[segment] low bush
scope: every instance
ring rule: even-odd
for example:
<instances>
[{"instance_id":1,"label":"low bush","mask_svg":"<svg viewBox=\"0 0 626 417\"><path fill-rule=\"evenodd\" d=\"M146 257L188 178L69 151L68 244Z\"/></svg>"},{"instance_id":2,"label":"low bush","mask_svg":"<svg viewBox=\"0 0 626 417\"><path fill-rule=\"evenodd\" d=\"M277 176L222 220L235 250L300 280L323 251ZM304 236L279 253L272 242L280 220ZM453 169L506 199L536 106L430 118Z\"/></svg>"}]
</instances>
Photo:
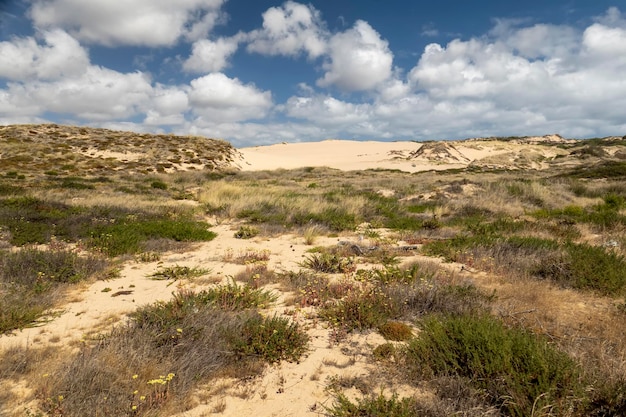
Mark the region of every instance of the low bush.
<instances>
[{"instance_id":1,"label":"low bush","mask_svg":"<svg viewBox=\"0 0 626 417\"><path fill-rule=\"evenodd\" d=\"M204 268L183 266L176 265L169 267L161 268L154 273L149 276L152 278L158 280L174 280L198 277L206 274L210 272L210 270Z\"/></svg>"},{"instance_id":2,"label":"low bush","mask_svg":"<svg viewBox=\"0 0 626 417\"><path fill-rule=\"evenodd\" d=\"M358 417L362 416L373 417L411 417L416 416L416 404L414 399L408 398L399 399L397 395L394 395L390 398L386 398L382 393L376 396L372 396L356 400L356 404L351 401L343 394L339 393L336 397L333 406L325 408L328 416L335 417Z\"/></svg>"},{"instance_id":3,"label":"low bush","mask_svg":"<svg viewBox=\"0 0 626 417\"><path fill-rule=\"evenodd\" d=\"M402 268L395 265L389 265L383 268L377 268L366 270L361 270L357 271L357 279L365 280L379 285L384 284L401 283L410 284L422 279L432 279L432 273L428 271L423 271L418 263L415 263L407 267Z\"/></svg>"},{"instance_id":4,"label":"low bush","mask_svg":"<svg viewBox=\"0 0 626 417\"><path fill-rule=\"evenodd\" d=\"M368 287L364 288L358 288L348 293L346 297L334 303L329 303L322 307L319 312L320 316L331 323L333 325L350 331L355 330L365 330L378 327L391 319L399 318L401 311L401 306L393 299L380 289L375 287Z\"/></svg>"},{"instance_id":5,"label":"low bush","mask_svg":"<svg viewBox=\"0 0 626 417\"><path fill-rule=\"evenodd\" d=\"M278 362L282 360L297 361L306 351L309 337L301 330L300 326L286 318L277 316L264 317L259 314L253 314L244 322L239 330L229 337L233 350L237 355L245 357L258 357L269 363Z\"/></svg>"},{"instance_id":6,"label":"low bush","mask_svg":"<svg viewBox=\"0 0 626 417\"><path fill-rule=\"evenodd\" d=\"M256 228L249 226L241 226L237 232L235 232L234 237L240 239L249 239L258 235L260 231Z\"/></svg>"},{"instance_id":7,"label":"low bush","mask_svg":"<svg viewBox=\"0 0 626 417\"><path fill-rule=\"evenodd\" d=\"M284 288L295 293L292 302L302 307L313 306L318 306L322 304L326 301L332 298L332 288L327 277L304 270L298 271L290 271L278 274L278 278Z\"/></svg>"},{"instance_id":8,"label":"low bush","mask_svg":"<svg viewBox=\"0 0 626 417\"><path fill-rule=\"evenodd\" d=\"M389 321L377 327L379 332L385 339L395 341L405 341L410 339L413 335L413 331L411 327L405 323L394 321Z\"/></svg>"},{"instance_id":9,"label":"low bush","mask_svg":"<svg viewBox=\"0 0 626 417\"><path fill-rule=\"evenodd\" d=\"M55 305L56 299L60 296L59 291L67 285L76 283L103 271L109 265L105 260L91 256L82 257L73 252L65 250L43 250L28 248L15 252L0 252L0 334L15 329L26 327L45 315L46 311Z\"/></svg>"},{"instance_id":10,"label":"low bush","mask_svg":"<svg viewBox=\"0 0 626 417\"><path fill-rule=\"evenodd\" d=\"M241 285L234 282L218 286L198 292L183 290L174 293L172 300L165 302L160 302L138 309L131 316L138 327L156 327L157 332L170 333L175 329L180 320L195 311L203 308L212 307L227 311L237 311L257 307L264 307L275 300L275 296L269 292L252 288L246 285Z\"/></svg>"},{"instance_id":11,"label":"low bush","mask_svg":"<svg viewBox=\"0 0 626 417\"><path fill-rule=\"evenodd\" d=\"M306 256L304 261L301 262L301 266L311 269L318 272L331 273L346 273L355 270L354 259L333 253L322 252L309 255Z\"/></svg>"},{"instance_id":12,"label":"low bush","mask_svg":"<svg viewBox=\"0 0 626 417\"><path fill-rule=\"evenodd\" d=\"M154 189L167 190L168 188L168 184L163 181L159 180L155 180L151 182L150 186Z\"/></svg>"},{"instance_id":13,"label":"low bush","mask_svg":"<svg viewBox=\"0 0 626 417\"><path fill-rule=\"evenodd\" d=\"M48 243L53 236L63 240L74 242L86 239L91 247L111 256L138 253L141 243L151 239L165 238L184 242L212 240L216 235L207 229L211 226L204 222L193 220L186 214L173 216L166 213L155 214L136 212L121 208L100 206L84 207L73 206L31 197L15 197L0 200L0 226L4 226L11 234L11 244L19 246L32 243L37 244Z\"/></svg>"},{"instance_id":14,"label":"low bush","mask_svg":"<svg viewBox=\"0 0 626 417\"><path fill-rule=\"evenodd\" d=\"M615 295L623 293L626 286L626 261L623 256L604 248L585 244L568 243L563 250L549 257L545 257L541 259L533 272L543 278L549 279L564 285L580 289L592 290L607 295Z\"/></svg>"},{"instance_id":15,"label":"low bush","mask_svg":"<svg viewBox=\"0 0 626 417\"><path fill-rule=\"evenodd\" d=\"M466 316L452 317L430 316L422 322L420 335L408 344L403 361L409 376L416 382L426 378L442 376L454 376L466 378L474 385L487 391L492 403L498 406L506 415L517 416L533 415L534 410L550 410L558 415L579 405L576 399L583 398L583 387L580 381L580 372L574 361L545 341L523 330L508 328L494 318L486 316Z\"/></svg>"},{"instance_id":16,"label":"low bush","mask_svg":"<svg viewBox=\"0 0 626 417\"><path fill-rule=\"evenodd\" d=\"M112 257L127 254L133 254L141 251L141 243L151 239L158 239L163 238L186 242L209 241L215 238L216 234L208 229L210 225L204 222L187 219L158 219L136 220L127 219L117 223L96 226L91 233L90 246Z\"/></svg>"}]
</instances>

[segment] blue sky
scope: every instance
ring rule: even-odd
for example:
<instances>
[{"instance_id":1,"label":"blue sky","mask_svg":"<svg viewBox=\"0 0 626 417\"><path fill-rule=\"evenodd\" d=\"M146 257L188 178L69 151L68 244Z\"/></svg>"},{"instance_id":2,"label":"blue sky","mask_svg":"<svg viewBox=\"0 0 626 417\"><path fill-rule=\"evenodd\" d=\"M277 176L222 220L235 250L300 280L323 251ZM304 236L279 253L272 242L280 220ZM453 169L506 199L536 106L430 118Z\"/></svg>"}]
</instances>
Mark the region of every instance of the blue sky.
<instances>
[{"instance_id":1,"label":"blue sky","mask_svg":"<svg viewBox=\"0 0 626 417\"><path fill-rule=\"evenodd\" d=\"M531 135L557 133L567 137L590 137L626 134L626 29L626 8L615 1L570 0L509 2L440 0L436 2L328 0L310 2L251 0L0 0L0 124L53 122L148 132L170 132L223 138L241 146L335 138L365 140L438 140L500 135Z\"/></svg>"}]
</instances>

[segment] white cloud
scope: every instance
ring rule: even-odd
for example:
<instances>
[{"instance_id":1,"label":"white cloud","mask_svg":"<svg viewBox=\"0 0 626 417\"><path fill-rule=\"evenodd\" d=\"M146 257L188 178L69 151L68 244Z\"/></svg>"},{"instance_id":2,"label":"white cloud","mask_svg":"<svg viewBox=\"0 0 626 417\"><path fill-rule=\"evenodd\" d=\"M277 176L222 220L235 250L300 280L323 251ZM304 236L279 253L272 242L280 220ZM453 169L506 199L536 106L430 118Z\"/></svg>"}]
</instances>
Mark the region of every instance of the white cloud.
<instances>
[{"instance_id":1,"label":"white cloud","mask_svg":"<svg viewBox=\"0 0 626 417\"><path fill-rule=\"evenodd\" d=\"M23 94L45 107L47 111L62 113L71 113L82 119L95 120L125 119L137 114L150 98L152 88L148 79L141 73L124 74L104 68L92 66L79 78L64 79L49 83L36 82L23 84L21 88Z\"/></svg>"},{"instance_id":2,"label":"white cloud","mask_svg":"<svg viewBox=\"0 0 626 417\"><path fill-rule=\"evenodd\" d=\"M230 78L221 73L213 73L191 81L191 87L188 94L190 104L194 113L206 120L217 122L232 122L265 117L273 104L271 92L260 90L250 83L246 85L236 78Z\"/></svg>"},{"instance_id":3,"label":"white cloud","mask_svg":"<svg viewBox=\"0 0 626 417\"><path fill-rule=\"evenodd\" d=\"M365 122L368 120L369 105L365 104L360 105L339 100L330 96L319 95L311 97L291 97L285 105L285 111L289 116L314 122L326 127L333 126L347 126Z\"/></svg>"},{"instance_id":4,"label":"white cloud","mask_svg":"<svg viewBox=\"0 0 626 417\"><path fill-rule=\"evenodd\" d=\"M626 77L626 18L614 7L585 28L500 20L491 31L480 36L427 46L413 68L393 68L393 55L386 40L366 22L358 20L352 28L333 34L328 31L317 9L291 1L265 12L263 27L248 34L225 38L207 37L219 14L223 0L128 0L125 4L100 0L33 0L32 15L38 28L36 37L15 37L0 44L0 75L6 86L0 88L0 123L23 121L40 122L48 115L64 121L145 131L173 130L179 133L194 133L231 140L238 146L329 138L450 139L476 136L546 134L556 132L566 136L598 136L626 133ZM196 41L182 69L202 75L188 83L155 84L145 72L125 73L92 65L80 41L111 45L169 46L183 39ZM248 51L262 54L319 59L321 74L316 86L304 74L293 87L294 96L275 106L271 93L246 81L223 75L240 43L246 41ZM153 19L148 31L141 18ZM169 75L164 71L158 76L163 80Z\"/></svg>"},{"instance_id":5,"label":"white cloud","mask_svg":"<svg viewBox=\"0 0 626 417\"><path fill-rule=\"evenodd\" d=\"M324 65L325 75L317 81L318 86L327 87L334 85L345 91L362 91L372 89L386 80L392 75L392 67L393 55L389 49L387 41L381 39L379 34L366 22L360 20L355 23L354 27L344 32L336 34L329 41L329 59Z\"/></svg>"},{"instance_id":6,"label":"white cloud","mask_svg":"<svg viewBox=\"0 0 626 417\"><path fill-rule=\"evenodd\" d=\"M596 23L585 30L583 36L583 44L584 52L592 59L601 59L603 62L612 58L624 58L617 61L622 65L626 56L626 29L618 27L608 27L602 24Z\"/></svg>"},{"instance_id":7,"label":"white cloud","mask_svg":"<svg viewBox=\"0 0 626 417\"><path fill-rule=\"evenodd\" d=\"M153 90L151 94L151 98L148 103L144 123L151 126L177 125L181 125L185 123L185 113L189 107L189 100L184 87L169 87L158 84Z\"/></svg>"},{"instance_id":8,"label":"white cloud","mask_svg":"<svg viewBox=\"0 0 626 417\"><path fill-rule=\"evenodd\" d=\"M66 29L78 39L85 42L110 46L118 45L159 46L173 46L182 36L193 41L205 36L221 18L220 8L224 0L128 0L122 1L100 0L33 0L30 15L36 27L44 29L58 27Z\"/></svg>"},{"instance_id":9,"label":"white cloud","mask_svg":"<svg viewBox=\"0 0 626 417\"><path fill-rule=\"evenodd\" d=\"M9 41L0 42L0 78L5 78L11 80L28 80L32 79L51 80L78 75L84 72L89 64L88 53L76 40L65 32L59 29L43 32L42 37L45 45L40 45L34 37L14 38Z\"/></svg>"},{"instance_id":10,"label":"white cloud","mask_svg":"<svg viewBox=\"0 0 626 417\"><path fill-rule=\"evenodd\" d=\"M309 58L317 58L326 52L326 45L328 34L319 12L312 5L305 5L288 0L282 7L271 7L263 15L263 28L253 31L248 34L249 43L247 47L247 51L268 55L277 55L296 56L305 52Z\"/></svg>"},{"instance_id":11,"label":"white cloud","mask_svg":"<svg viewBox=\"0 0 626 417\"><path fill-rule=\"evenodd\" d=\"M219 122L208 120L198 117L176 131L177 133L199 135L211 138L227 138L235 147L241 147L255 145L266 145L273 144L284 141L293 142L300 142L322 137L326 134L326 130L310 124L289 122L285 123L259 123L247 122L243 123Z\"/></svg>"},{"instance_id":12,"label":"white cloud","mask_svg":"<svg viewBox=\"0 0 626 417\"><path fill-rule=\"evenodd\" d=\"M229 65L229 59L237 50L239 41L238 37L232 37L230 38L221 38L216 41L205 39L197 41L193 44L192 53L190 57L182 64L185 71L198 73L213 72L220 72Z\"/></svg>"},{"instance_id":13,"label":"white cloud","mask_svg":"<svg viewBox=\"0 0 626 417\"><path fill-rule=\"evenodd\" d=\"M137 114L150 98L152 88L148 79L141 73L124 74L100 67L91 66L79 77L62 79L50 82L36 81L25 83L10 83L7 90L11 102L19 109L30 108L32 116L46 112L53 112L61 114L70 114L74 117L90 121L99 121L115 119L125 119Z\"/></svg>"},{"instance_id":14,"label":"white cloud","mask_svg":"<svg viewBox=\"0 0 626 417\"><path fill-rule=\"evenodd\" d=\"M552 58L567 59L573 54L575 54L580 46L580 33L572 27L558 25L538 24L528 27L517 27L515 21L509 20L498 20L496 25L490 33L520 56L530 59L538 59L548 57Z\"/></svg>"}]
</instances>

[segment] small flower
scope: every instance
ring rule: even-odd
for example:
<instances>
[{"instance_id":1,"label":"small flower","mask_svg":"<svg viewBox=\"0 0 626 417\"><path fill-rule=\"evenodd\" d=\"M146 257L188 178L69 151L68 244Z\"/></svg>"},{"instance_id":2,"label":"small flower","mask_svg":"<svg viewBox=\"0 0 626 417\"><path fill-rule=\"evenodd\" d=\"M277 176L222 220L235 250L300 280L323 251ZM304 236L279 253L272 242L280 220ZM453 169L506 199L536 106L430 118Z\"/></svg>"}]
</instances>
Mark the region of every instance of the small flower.
<instances>
[{"instance_id":1,"label":"small flower","mask_svg":"<svg viewBox=\"0 0 626 417\"><path fill-rule=\"evenodd\" d=\"M175 330L179 333L182 333L183 331L183 329L182 328L178 328Z\"/></svg>"},{"instance_id":2,"label":"small flower","mask_svg":"<svg viewBox=\"0 0 626 417\"><path fill-rule=\"evenodd\" d=\"M134 395L138 394L138 390L136 390L133 392L133 396Z\"/></svg>"},{"instance_id":3,"label":"small flower","mask_svg":"<svg viewBox=\"0 0 626 417\"><path fill-rule=\"evenodd\" d=\"M137 406L135 405L134 404L131 408L132 412L133 411L137 410Z\"/></svg>"},{"instance_id":4,"label":"small flower","mask_svg":"<svg viewBox=\"0 0 626 417\"><path fill-rule=\"evenodd\" d=\"M144 401L146 399L145 395L143 395L139 397L140 401Z\"/></svg>"},{"instance_id":5,"label":"small flower","mask_svg":"<svg viewBox=\"0 0 626 417\"><path fill-rule=\"evenodd\" d=\"M135 373L132 377L132 379L137 379L138 377L137 373L136 375Z\"/></svg>"},{"instance_id":6,"label":"small flower","mask_svg":"<svg viewBox=\"0 0 626 417\"><path fill-rule=\"evenodd\" d=\"M61 402L59 401L63 401L64 397L61 395L58 396L58 401Z\"/></svg>"}]
</instances>

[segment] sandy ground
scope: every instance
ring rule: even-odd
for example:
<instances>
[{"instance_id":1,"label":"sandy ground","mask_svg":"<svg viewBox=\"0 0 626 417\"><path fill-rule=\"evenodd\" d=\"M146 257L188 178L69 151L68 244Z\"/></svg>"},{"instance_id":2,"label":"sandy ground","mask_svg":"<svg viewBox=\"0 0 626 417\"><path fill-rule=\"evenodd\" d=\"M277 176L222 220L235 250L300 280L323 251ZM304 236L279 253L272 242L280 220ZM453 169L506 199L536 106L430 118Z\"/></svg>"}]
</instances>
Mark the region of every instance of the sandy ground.
<instances>
[{"instance_id":1,"label":"sandy ground","mask_svg":"<svg viewBox=\"0 0 626 417\"><path fill-rule=\"evenodd\" d=\"M83 339L107 332L124 321L127 315L139 306L167 299L180 287L199 289L218 281L225 282L247 267L230 262L229 258L250 251L270 251L269 268L277 271L302 269L299 265L310 246L306 245L303 237L289 234L271 238L237 239L233 235L239 226L234 224L221 224L212 228L218 235L213 241L199 244L194 249L184 253L168 253L160 261L145 263L132 260L123 264L119 278L95 282L75 290L69 296L69 302L48 321L34 327L15 332L11 335L0 336L0 351L14 346L31 347L57 346L78 349ZM338 344L332 342L331 331L326 324L306 312L284 303L284 293L271 309L278 314L288 312L291 318L305 327L311 339L308 354L298 363L283 363L269 367L261 377L248 382L226 380L215 380L199 390L192 408L178 416L195 416L218 415L226 417L257 416L291 416L316 415L333 400L326 390L329 376L367 376L372 365L364 354L386 340L374 332L350 337ZM149 276L161 268L175 265L204 268L211 271L206 276L194 279L177 281L155 280ZM314 245L335 245L341 240L349 240L355 236L344 235L332 238L319 236ZM3 389L23 389L20 385Z\"/></svg>"}]
</instances>

